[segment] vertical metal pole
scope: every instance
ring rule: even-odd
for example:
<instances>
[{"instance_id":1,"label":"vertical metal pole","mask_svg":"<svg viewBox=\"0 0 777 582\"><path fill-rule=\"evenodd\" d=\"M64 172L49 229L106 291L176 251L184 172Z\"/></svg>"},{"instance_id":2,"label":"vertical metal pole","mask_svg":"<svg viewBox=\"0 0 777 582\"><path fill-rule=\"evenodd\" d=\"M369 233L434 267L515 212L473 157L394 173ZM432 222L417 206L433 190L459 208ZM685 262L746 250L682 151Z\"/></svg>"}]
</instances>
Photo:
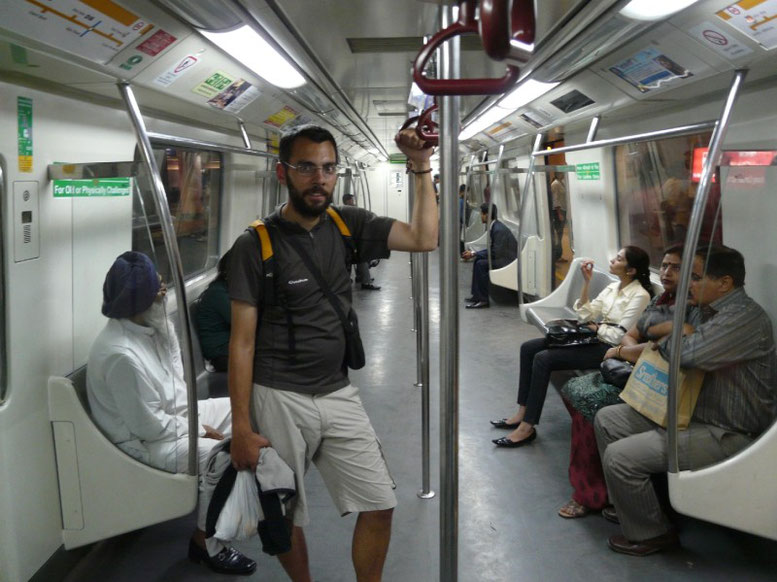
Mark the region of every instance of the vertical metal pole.
<instances>
[{"instance_id":1,"label":"vertical metal pole","mask_svg":"<svg viewBox=\"0 0 777 582\"><path fill-rule=\"evenodd\" d=\"M730 121L732 111L747 72L746 70L737 70L731 83L730 90L710 140L707 158L704 164L693 205L692 212L685 240L671 338L671 349L669 367L668 418L667 420L669 473L679 472L679 461L677 447L677 393L681 355L682 330L693 263L714 172L720 161L722 146Z\"/></svg>"},{"instance_id":2,"label":"vertical metal pole","mask_svg":"<svg viewBox=\"0 0 777 582\"><path fill-rule=\"evenodd\" d=\"M246 130L245 125L243 120L238 118L238 124L244 144L246 149L252 149L251 141Z\"/></svg>"},{"instance_id":3,"label":"vertical metal pole","mask_svg":"<svg viewBox=\"0 0 777 582\"><path fill-rule=\"evenodd\" d=\"M595 140L598 131L598 127L600 122L600 117L601 116L597 115L592 118L586 140L586 143L589 143Z\"/></svg>"},{"instance_id":4,"label":"vertical metal pole","mask_svg":"<svg viewBox=\"0 0 777 582\"><path fill-rule=\"evenodd\" d=\"M422 489L418 493L418 497L425 499L432 499L436 493L430 489L430 366L429 353L429 293L428 278L429 262L428 253L421 253L418 258L421 264L419 271L419 288L421 293L419 317L420 327L417 334L421 337L420 362L421 375L422 405L421 413L422 419Z\"/></svg>"},{"instance_id":5,"label":"vertical metal pole","mask_svg":"<svg viewBox=\"0 0 777 582\"><path fill-rule=\"evenodd\" d=\"M182 343L183 369L185 382L187 387L189 444L187 469L189 474L198 475L196 439L199 431L197 405L196 378L191 340L192 329L187 305L182 264L165 191L141 113L130 85L126 82L119 82L118 87L124 100L137 137L138 147L149 172L157 214L160 218L162 234L167 253L176 295Z\"/></svg>"},{"instance_id":6,"label":"vertical metal pole","mask_svg":"<svg viewBox=\"0 0 777 582\"><path fill-rule=\"evenodd\" d=\"M493 222L491 217L493 212L494 200L501 185L502 179L499 171L504 150L504 144L499 145L497 159L495 165L494 179L492 181L493 189L489 200L487 220L486 237L486 244L489 273L493 268L492 262L494 258L491 256L490 233L491 227Z\"/></svg>"},{"instance_id":7,"label":"vertical metal pole","mask_svg":"<svg viewBox=\"0 0 777 582\"><path fill-rule=\"evenodd\" d=\"M423 253L411 253L410 257L411 273L411 283L413 307L413 327L412 331L416 333L416 381L414 385L417 387L423 387L422 354L422 332L424 327L421 317L421 281L422 277L421 270L421 262L420 258ZM415 188L414 179L408 179L408 199L414 202L415 194Z\"/></svg>"},{"instance_id":8,"label":"vertical metal pole","mask_svg":"<svg viewBox=\"0 0 777 582\"><path fill-rule=\"evenodd\" d=\"M457 202L459 113L460 98L456 96L445 96L440 99L440 142L441 186L440 206L441 220L440 280L441 302L440 349L440 487L441 494L440 513L440 580L444 582L457 582L458 572L458 430L459 382L458 357L459 345L458 296L458 279ZM441 78L459 78L459 41L457 36L439 50L442 73ZM453 22L452 7L446 6L442 7L443 28Z\"/></svg>"},{"instance_id":9,"label":"vertical metal pole","mask_svg":"<svg viewBox=\"0 0 777 582\"><path fill-rule=\"evenodd\" d=\"M540 150L544 134L538 133L535 138L524 188L521 194L518 219L518 251L517 282L518 302L519 308L523 303L522 278L523 261L522 252L524 244L522 238L522 226L524 215L524 211L534 189L534 170L536 157L532 154ZM539 225L539 219L537 216L537 222ZM535 200L535 207L538 206Z\"/></svg>"}]
</instances>

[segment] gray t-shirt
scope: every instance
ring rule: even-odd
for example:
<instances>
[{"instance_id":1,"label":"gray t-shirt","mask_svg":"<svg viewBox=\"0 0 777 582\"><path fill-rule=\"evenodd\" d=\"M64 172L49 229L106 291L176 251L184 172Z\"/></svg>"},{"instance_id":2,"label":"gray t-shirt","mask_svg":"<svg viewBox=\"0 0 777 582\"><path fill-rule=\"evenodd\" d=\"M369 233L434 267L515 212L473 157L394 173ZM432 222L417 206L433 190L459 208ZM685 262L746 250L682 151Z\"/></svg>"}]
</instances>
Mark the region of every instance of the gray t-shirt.
<instances>
[{"instance_id":1,"label":"gray t-shirt","mask_svg":"<svg viewBox=\"0 0 777 582\"><path fill-rule=\"evenodd\" d=\"M229 275L229 293L231 299L245 302L258 307L260 312L255 352L253 382L274 388L308 394L328 393L348 385L347 373L343 368L345 337L341 322L334 309L297 253L285 239L294 236L315 262L333 292L341 302L346 314L351 307L351 283L346 267L346 247L341 235L333 221L326 214L310 232L280 216L280 207L265 220L271 238L275 263L274 304L265 306L263 299L263 273L259 240L254 229L249 229L238 238L233 246ZM336 208L350 230L361 261L388 257L387 237L395 219L378 216L361 208L344 206ZM292 319L294 350L292 354L287 313L283 303L288 309Z\"/></svg>"}]
</instances>

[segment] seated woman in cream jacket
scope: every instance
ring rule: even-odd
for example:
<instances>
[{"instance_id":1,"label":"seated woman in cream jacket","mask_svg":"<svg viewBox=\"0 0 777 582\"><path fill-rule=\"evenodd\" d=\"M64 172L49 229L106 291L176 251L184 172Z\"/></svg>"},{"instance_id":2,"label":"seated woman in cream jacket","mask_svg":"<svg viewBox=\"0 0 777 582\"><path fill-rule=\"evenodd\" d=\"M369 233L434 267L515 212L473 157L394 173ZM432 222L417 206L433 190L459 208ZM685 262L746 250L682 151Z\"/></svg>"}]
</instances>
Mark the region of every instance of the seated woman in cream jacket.
<instances>
[{"instance_id":1,"label":"seated woman in cream jacket","mask_svg":"<svg viewBox=\"0 0 777 582\"><path fill-rule=\"evenodd\" d=\"M609 285L593 300L589 300L589 289L594 263L586 260L581 267L584 281L580 297L573 305L580 322L590 322L590 326L597 331L598 343L560 348L547 348L545 337L524 342L521 347L519 385L517 401L518 409L511 417L490 422L494 427L514 429L508 436L492 440L499 447L520 447L533 441L536 437L535 425L539 422L546 395L551 372L556 370L585 369L598 367L608 349L619 344L622 337L634 324L649 302L653 294L649 270L649 257L645 251L636 246L625 246L610 261L610 272L620 280Z\"/></svg>"}]
</instances>

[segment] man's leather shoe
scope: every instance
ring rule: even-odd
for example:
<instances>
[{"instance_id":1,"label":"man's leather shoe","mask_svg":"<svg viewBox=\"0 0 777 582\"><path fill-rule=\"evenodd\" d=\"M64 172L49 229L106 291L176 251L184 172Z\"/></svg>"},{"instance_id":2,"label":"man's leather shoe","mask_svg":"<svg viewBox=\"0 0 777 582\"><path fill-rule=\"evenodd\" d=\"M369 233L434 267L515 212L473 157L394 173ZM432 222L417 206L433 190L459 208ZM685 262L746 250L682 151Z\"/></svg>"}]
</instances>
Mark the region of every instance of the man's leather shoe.
<instances>
[{"instance_id":1,"label":"man's leather shoe","mask_svg":"<svg viewBox=\"0 0 777 582\"><path fill-rule=\"evenodd\" d=\"M613 506L608 506L602 509L601 514L606 520L616 524L621 524L615 507Z\"/></svg>"},{"instance_id":2,"label":"man's leather shoe","mask_svg":"<svg viewBox=\"0 0 777 582\"><path fill-rule=\"evenodd\" d=\"M641 557L679 546L679 538L674 530L670 530L664 534L646 540L638 541L628 541L625 536L620 534L611 536L608 541L608 546L615 552Z\"/></svg>"},{"instance_id":3,"label":"man's leather shoe","mask_svg":"<svg viewBox=\"0 0 777 582\"><path fill-rule=\"evenodd\" d=\"M196 544L194 540L190 540L189 547L188 556L191 561L197 563L203 563L216 572L226 574L238 574L245 575L252 574L256 569L256 562L244 555L233 547L224 547L216 556L210 556L207 551Z\"/></svg>"},{"instance_id":4,"label":"man's leather shoe","mask_svg":"<svg viewBox=\"0 0 777 582\"><path fill-rule=\"evenodd\" d=\"M491 420L490 423L494 428L503 429L514 429L519 426L520 422L513 424L507 423L507 419L504 418L499 420Z\"/></svg>"},{"instance_id":5,"label":"man's leather shoe","mask_svg":"<svg viewBox=\"0 0 777 582\"><path fill-rule=\"evenodd\" d=\"M490 306L489 302L487 301L479 301L466 305L466 309L474 309L489 308Z\"/></svg>"},{"instance_id":6,"label":"man's leather shoe","mask_svg":"<svg viewBox=\"0 0 777 582\"><path fill-rule=\"evenodd\" d=\"M464 301L466 303L472 303L477 301L475 297L473 296L469 296L471 297L467 297Z\"/></svg>"},{"instance_id":7,"label":"man's leather shoe","mask_svg":"<svg viewBox=\"0 0 777 582\"><path fill-rule=\"evenodd\" d=\"M503 437L496 439L491 440L497 447L512 448L517 448L531 443L535 439L537 435L537 431L533 430L531 434L527 437L519 441L513 441L507 437Z\"/></svg>"},{"instance_id":8,"label":"man's leather shoe","mask_svg":"<svg viewBox=\"0 0 777 582\"><path fill-rule=\"evenodd\" d=\"M364 282L361 286L361 290L366 290L377 291L381 289L381 287L370 283L364 284Z\"/></svg>"}]
</instances>

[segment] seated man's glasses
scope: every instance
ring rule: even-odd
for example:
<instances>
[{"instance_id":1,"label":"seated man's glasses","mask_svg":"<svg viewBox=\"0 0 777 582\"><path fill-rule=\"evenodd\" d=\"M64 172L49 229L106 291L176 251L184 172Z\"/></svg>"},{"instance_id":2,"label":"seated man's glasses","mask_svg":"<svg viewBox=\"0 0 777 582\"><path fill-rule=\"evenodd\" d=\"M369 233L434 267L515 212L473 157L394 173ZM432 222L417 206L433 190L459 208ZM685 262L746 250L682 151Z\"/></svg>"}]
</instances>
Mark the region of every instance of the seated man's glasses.
<instances>
[{"instance_id":1,"label":"seated man's glasses","mask_svg":"<svg viewBox=\"0 0 777 582\"><path fill-rule=\"evenodd\" d=\"M314 164L306 162L303 162L295 166L286 162L282 162L287 166L297 171L300 175L308 177L315 175L318 170L321 170L325 176L335 176L339 170L339 166L334 163L325 164L322 166L318 166Z\"/></svg>"}]
</instances>

